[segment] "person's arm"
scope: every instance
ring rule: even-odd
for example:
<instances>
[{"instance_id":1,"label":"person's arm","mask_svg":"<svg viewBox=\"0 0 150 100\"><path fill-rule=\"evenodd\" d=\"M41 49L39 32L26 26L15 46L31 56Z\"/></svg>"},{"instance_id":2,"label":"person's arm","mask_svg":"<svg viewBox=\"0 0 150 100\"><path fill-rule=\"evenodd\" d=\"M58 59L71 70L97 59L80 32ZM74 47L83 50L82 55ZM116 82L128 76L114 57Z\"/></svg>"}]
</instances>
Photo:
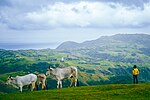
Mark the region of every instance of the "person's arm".
<instances>
[{"instance_id":1,"label":"person's arm","mask_svg":"<svg viewBox=\"0 0 150 100\"><path fill-rule=\"evenodd\" d=\"M132 75L134 75L134 70L132 70Z\"/></svg>"}]
</instances>

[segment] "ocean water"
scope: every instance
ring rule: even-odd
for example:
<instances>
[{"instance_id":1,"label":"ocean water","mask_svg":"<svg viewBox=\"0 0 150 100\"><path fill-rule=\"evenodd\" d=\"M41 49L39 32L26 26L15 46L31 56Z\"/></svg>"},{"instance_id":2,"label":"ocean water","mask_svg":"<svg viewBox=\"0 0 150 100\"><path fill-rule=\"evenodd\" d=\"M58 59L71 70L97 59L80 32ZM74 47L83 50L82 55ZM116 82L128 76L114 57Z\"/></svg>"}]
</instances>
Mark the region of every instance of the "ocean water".
<instances>
[{"instance_id":1,"label":"ocean water","mask_svg":"<svg viewBox=\"0 0 150 100\"><path fill-rule=\"evenodd\" d=\"M13 50L20 50L33 49L49 49L47 48L51 49L54 49L60 44L58 43L0 43L0 49Z\"/></svg>"}]
</instances>

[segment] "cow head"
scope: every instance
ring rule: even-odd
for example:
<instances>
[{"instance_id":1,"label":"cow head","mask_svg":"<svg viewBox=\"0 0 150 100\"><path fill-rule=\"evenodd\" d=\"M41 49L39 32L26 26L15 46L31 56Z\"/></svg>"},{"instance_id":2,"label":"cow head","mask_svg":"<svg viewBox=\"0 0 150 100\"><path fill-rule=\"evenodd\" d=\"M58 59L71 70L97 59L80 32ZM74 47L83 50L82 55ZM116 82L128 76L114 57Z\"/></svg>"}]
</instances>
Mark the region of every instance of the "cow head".
<instances>
[{"instance_id":1,"label":"cow head","mask_svg":"<svg viewBox=\"0 0 150 100\"><path fill-rule=\"evenodd\" d=\"M49 68L47 68L46 76L49 75L50 75L53 70L54 69L49 66Z\"/></svg>"},{"instance_id":2,"label":"cow head","mask_svg":"<svg viewBox=\"0 0 150 100\"><path fill-rule=\"evenodd\" d=\"M14 79L13 77L9 76L7 79L6 83L7 85L12 84L12 83Z\"/></svg>"}]
</instances>

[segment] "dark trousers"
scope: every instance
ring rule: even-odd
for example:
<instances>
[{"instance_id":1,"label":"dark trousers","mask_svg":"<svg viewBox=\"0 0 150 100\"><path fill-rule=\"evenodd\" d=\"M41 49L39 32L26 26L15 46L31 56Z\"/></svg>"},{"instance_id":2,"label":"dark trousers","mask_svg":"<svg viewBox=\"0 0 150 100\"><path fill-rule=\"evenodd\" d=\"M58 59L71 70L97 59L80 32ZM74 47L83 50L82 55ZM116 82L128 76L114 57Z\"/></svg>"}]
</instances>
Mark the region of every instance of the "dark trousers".
<instances>
[{"instance_id":1,"label":"dark trousers","mask_svg":"<svg viewBox=\"0 0 150 100\"><path fill-rule=\"evenodd\" d=\"M133 82L134 84L138 84L138 82L137 75L133 75Z\"/></svg>"}]
</instances>

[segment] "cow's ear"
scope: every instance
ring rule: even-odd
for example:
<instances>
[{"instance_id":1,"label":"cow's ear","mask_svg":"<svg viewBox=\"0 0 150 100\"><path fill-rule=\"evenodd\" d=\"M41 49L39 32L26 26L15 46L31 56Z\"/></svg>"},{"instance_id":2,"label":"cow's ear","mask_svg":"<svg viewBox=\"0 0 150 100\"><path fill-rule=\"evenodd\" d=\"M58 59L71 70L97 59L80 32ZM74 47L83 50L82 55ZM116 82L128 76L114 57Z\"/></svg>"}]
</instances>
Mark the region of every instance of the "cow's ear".
<instances>
[{"instance_id":1,"label":"cow's ear","mask_svg":"<svg viewBox=\"0 0 150 100\"><path fill-rule=\"evenodd\" d=\"M7 79L8 81L10 78L10 74Z\"/></svg>"},{"instance_id":2,"label":"cow's ear","mask_svg":"<svg viewBox=\"0 0 150 100\"><path fill-rule=\"evenodd\" d=\"M50 71L53 71L52 67L51 69L50 67Z\"/></svg>"},{"instance_id":3,"label":"cow's ear","mask_svg":"<svg viewBox=\"0 0 150 100\"><path fill-rule=\"evenodd\" d=\"M9 79L13 80L13 78L10 74Z\"/></svg>"},{"instance_id":4,"label":"cow's ear","mask_svg":"<svg viewBox=\"0 0 150 100\"><path fill-rule=\"evenodd\" d=\"M11 78L12 76L10 74L8 78Z\"/></svg>"}]
</instances>

